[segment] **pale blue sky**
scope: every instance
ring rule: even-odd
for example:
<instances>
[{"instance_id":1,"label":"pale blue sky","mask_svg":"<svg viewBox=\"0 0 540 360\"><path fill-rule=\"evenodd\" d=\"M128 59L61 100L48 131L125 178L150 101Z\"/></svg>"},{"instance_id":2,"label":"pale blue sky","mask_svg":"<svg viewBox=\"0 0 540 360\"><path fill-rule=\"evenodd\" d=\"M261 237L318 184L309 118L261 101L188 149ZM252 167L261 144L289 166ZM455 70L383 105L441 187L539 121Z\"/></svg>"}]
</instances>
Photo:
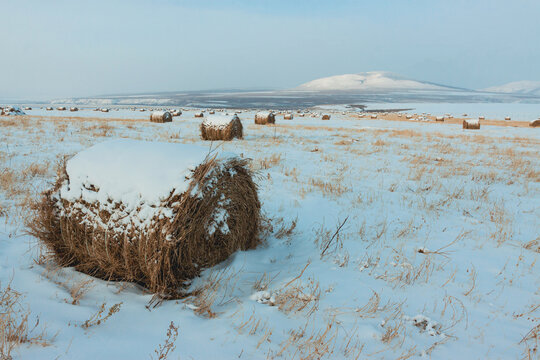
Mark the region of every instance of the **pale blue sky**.
<instances>
[{"instance_id":1,"label":"pale blue sky","mask_svg":"<svg viewBox=\"0 0 540 360\"><path fill-rule=\"evenodd\" d=\"M0 98L44 99L104 94L237 88L290 88L319 77L376 70L386 70L417 79L470 88L480 88L520 80L540 80L540 1L536 0L447 0L380 0L376 1L270 0L226 0L82 1L0 0L2 19L0 23Z\"/></svg>"}]
</instances>

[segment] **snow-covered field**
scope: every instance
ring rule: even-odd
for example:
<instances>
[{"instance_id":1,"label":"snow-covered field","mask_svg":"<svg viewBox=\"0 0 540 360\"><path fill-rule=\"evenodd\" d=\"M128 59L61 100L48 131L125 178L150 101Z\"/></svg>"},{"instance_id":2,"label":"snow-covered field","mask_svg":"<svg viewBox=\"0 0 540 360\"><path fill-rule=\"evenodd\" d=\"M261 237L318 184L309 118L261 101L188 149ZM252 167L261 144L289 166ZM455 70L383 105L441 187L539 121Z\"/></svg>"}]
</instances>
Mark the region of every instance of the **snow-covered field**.
<instances>
[{"instance_id":1,"label":"snow-covered field","mask_svg":"<svg viewBox=\"0 0 540 360\"><path fill-rule=\"evenodd\" d=\"M467 113L469 117L475 117L484 116L488 119L492 119L503 120L507 117L511 117L512 120L523 121L531 121L540 118L540 104L514 103L390 103L369 103L366 110L397 109L411 109L408 113L430 113L434 115L443 115L447 113L457 117Z\"/></svg>"},{"instance_id":2,"label":"snow-covered field","mask_svg":"<svg viewBox=\"0 0 540 360\"><path fill-rule=\"evenodd\" d=\"M88 111L89 119L43 118L52 115L37 110L22 118L0 118L0 276L2 291L8 286L20 293L21 315L28 311L29 340L12 350L15 359L158 359L174 343L167 359L346 359L403 359L414 358L455 359L493 359L538 358L540 311L540 129L484 126L478 131L463 131L459 125L354 119L334 113L330 121L307 117L286 121L278 115L276 127L253 125L254 111L238 114L244 125L244 139L220 144L221 148L253 159L265 221L264 243L255 250L237 253L227 262L206 271L192 285L199 295L156 305L151 296L132 284L100 281L70 269L60 269L45 258L37 240L25 233L25 222L32 221L29 205L54 179L58 160L111 138L130 138L211 146L199 139L199 122L190 110L166 124L147 123L148 114L125 110L102 113ZM440 113L473 112L448 108ZM85 110L72 115L82 117Z\"/></svg>"}]
</instances>

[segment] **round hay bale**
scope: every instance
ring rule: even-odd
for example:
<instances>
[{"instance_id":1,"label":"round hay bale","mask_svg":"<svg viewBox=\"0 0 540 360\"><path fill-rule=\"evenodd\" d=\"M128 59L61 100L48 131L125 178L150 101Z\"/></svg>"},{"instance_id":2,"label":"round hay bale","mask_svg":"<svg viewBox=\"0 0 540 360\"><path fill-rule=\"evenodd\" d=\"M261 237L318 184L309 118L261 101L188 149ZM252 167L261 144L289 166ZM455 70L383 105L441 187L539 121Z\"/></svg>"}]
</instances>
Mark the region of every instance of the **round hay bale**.
<instances>
[{"instance_id":1,"label":"round hay bale","mask_svg":"<svg viewBox=\"0 0 540 360\"><path fill-rule=\"evenodd\" d=\"M238 115L229 116L217 115L211 115L204 119L200 126L201 136L202 140L212 140L210 141L222 140L229 141L235 138L242 139L243 137L243 127Z\"/></svg>"},{"instance_id":2,"label":"round hay bale","mask_svg":"<svg viewBox=\"0 0 540 360\"><path fill-rule=\"evenodd\" d=\"M444 122L445 118L441 116L437 116L436 119L436 121L440 122Z\"/></svg>"},{"instance_id":3,"label":"round hay bale","mask_svg":"<svg viewBox=\"0 0 540 360\"><path fill-rule=\"evenodd\" d=\"M65 111L66 109L66 107L62 106L56 108L58 109L56 110L61 111Z\"/></svg>"},{"instance_id":4,"label":"round hay bale","mask_svg":"<svg viewBox=\"0 0 540 360\"><path fill-rule=\"evenodd\" d=\"M299 113L298 115L299 117L303 117L306 115L303 113Z\"/></svg>"},{"instance_id":5,"label":"round hay bale","mask_svg":"<svg viewBox=\"0 0 540 360\"><path fill-rule=\"evenodd\" d=\"M377 119L377 114L371 114L370 118L373 119Z\"/></svg>"},{"instance_id":6,"label":"round hay bale","mask_svg":"<svg viewBox=\"0 0 540 360\"><path fill-rule=\"evenodd\" d=\"M529 126L532 127L540 127L540 118L535 120L534 120L529 123Z\"/></svg>"},{"instance_id":7,"label":"round hay bale","mask_svg":"<svg viewBox=\"0 0 540 360\"><path fill-rule=\"evenodd\" d=\"M212 110L210 111L209 112L210 116L211 115L215 114L215 112L216 111Z\"/></svg>"},{"instance_id":8,"label":"round hay bale","mask_svg":"<svg viewBox=\"0 0 540 360\"><path fill-rule=\"evenodd\" d=\"M464 120L463 121L463 129L480 129L480 124L479 120L475 119L466 119Z\"/></svg>"},{"instance_id":9,"label":"round hay bale","mask_svg":"<svg viewBox=\"0 0 540 360\"><path fill-rule=\"evenodd\" d=\"M107 108L101 108L100 110L101 112L108 113L109 111L109 109Z\"/></svg>"},{"instance_id":10,"label":"round hay bale","mask_svg":"<svg viewBox=\"0 0 540 360\"><path fill-rule=\"evenodd\" d=\"M284 120L293 120L293 114L285 114L284 116Z\"/></svg>"},{"instance_id":11,"label":"round hay bale","mask_svg":"<svg viewBox=\"0 0 540 360\"><path fill-rule=\"evenodd\" d=\"M51 251L59 265L73 267L77 270L103 279L135 282L160 295L173 298L183 296L182 289L188 280L198 276L203 269L214 266L225 260L236 251L254 248L259 242L260 208L256 187L246 160L230 155L208 155L208 148L194 145L138 141L121 139L96 145L76 155L65 163L53 188L45 192L41 202L34 207L36 217L29 226L31 233L42 241Z\"/></svg>"},{"instance_id":12,"label":"round hay bale","mask_svg":"<svg viewBox=\"0 0 540 360\"><path fill-rule=\"evenodd\" d=\"M413 116L409 114L410 115L406 115L406 119L412 119L413 117Z\"/></svg>"},{"instance_id":13,"label":"round hay bale","mask_svg":"<svg viewBox=\"0 0 540 360\"><path fill-rule=\"evenodd\" d=\"M479 115L478 120L485 120L485 117L484 116L480 116Z\"/></svg>"},{"instance_id":14,"label":"round hay bale","mask_svg":"<svg viewBox=\"0 0 540 360\"><path fill-rule=\"evenodd\" d=\"M172 116L170 112L166 111L156 111L150 114L150 121L156 123L161 123L172 122Z\"/></svg>"},{"instance_id":15,"label":"round hay bale","mask_svg":"<svg viewBox=\"0 0 540 360\"><path fill-rule=\"evenodd\" d=\"M511 119L512 118L508 116L506 117L505 118L506 121L510 121Z\"/></svg>"},{"instance_id":16,"label":"round hay bale","mask_svg":"<svg viewBox=\"0 0 540 360\"><path fill-rule=\"evenodd\" d=\"M178 110L173 110L171 111L170 112L172 117L177 117L182 115L182 111Z\"/></svg>"},{"instance_id":17,"label":"round hay bale","mask_svg":"<svg viewBox=\"0 0 540 360\"><path fill-rule=\"evenodd\" d=\"M271 124L275 124L275 114L272 112L259 112L255 114L255 124L262 125Z\"/></svg>"},{"instance_id":18,"label":"round hay bale","mask_svg":"<svg viewBox=\"0 0 540 360\"><path fill-rule=\"evenodd\" d=\"M194 116L196 118L200 118L204 117L204 114L201 112L197 112L199 113L195 113Z\"/></svg>"},{"instance_id":19,"label":"round hay bale","mask_svg":"<svg viewBox=\"0 0 540 360\"><path fill-rule=\"evenodd\" d=\"M77 107L71 107L70 110L71 112L75 112L79 110Z\"/></svg>"},{"instance_id":20,"label":"round hay bale","mask_svg":"<svg viewBox=\"0 0 540 360\"><path fill-rule=\"evenodd\" d=\"M321 119L324 120L330 120L330 115L328 114L323 114Z\"/></svg>"},{"instance_id":21,"label":"round hay bale","mask_svg":"<svg viewBox=\"0 0 540 360\"><path fill-rule=\"evenodd\" d=\"M24 110L29 111L27 110L32 110L32 107L24 107Z\"/></svg>"},{"instance_id":22,"label":"round hay bale","mask_svg":"<svg viewBox=\"0 0 540 360\"><path fill-rule=\"evenodd\" d=\"M52 111L54 109L51 107L46 107L47 112L48 111Z\"/></svg>"}]
</instances>

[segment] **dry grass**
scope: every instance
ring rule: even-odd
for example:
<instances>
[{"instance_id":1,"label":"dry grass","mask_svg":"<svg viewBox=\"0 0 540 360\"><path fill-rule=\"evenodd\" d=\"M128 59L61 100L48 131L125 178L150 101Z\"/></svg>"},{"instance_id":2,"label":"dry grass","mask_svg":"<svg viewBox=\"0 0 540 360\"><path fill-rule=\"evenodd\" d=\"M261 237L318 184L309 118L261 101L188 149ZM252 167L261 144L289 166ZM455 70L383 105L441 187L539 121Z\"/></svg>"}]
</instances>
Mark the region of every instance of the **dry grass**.
<instances>
[{"instance_id":1,"label":"dry grass","mask_svg":"<svg viewBox=\"0 0 540 360\"><path fill-rule=\"evenodd\" d=\"M22 344L35 344L47 347L48 343L44 338L44 333L36 335L32 335L39 323L39 318L31 329L28 323L30 312L22 303L22 295L13 289L9 285L3 289L0 283L0 359L5 360L12 359L11 354L16 347Z\"/></svg>"}]
</instances>

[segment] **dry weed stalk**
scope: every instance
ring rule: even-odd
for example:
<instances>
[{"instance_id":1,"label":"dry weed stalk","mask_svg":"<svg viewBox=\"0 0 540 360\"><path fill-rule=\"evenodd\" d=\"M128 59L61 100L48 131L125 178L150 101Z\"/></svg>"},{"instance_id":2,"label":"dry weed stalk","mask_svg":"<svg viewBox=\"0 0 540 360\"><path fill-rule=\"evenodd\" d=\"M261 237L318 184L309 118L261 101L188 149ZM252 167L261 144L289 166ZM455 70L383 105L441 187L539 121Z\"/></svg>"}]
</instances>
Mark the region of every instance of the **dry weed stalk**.
<instances>
[{"instance_id":1,"label":"dry weed stalk","mask_svg":"<svg viewBox=\"0 0 540 360\"><path fill-rule=\"evenodd\" d=\"M158 356L154 359L161 360L166 360L170 352L174 351L176 347L175 343L178 336L178 326L176 326L172 320L167 330L165 342L157 346L159 347L153 351ZM152 356L150 357L153 359L155 358Z\"/></svg>"},{"instance_id":2,"label":"dry weed stalk","mask_svg":"<svg viewBox=\"0 0 540 360\"><path fill-rule=\"evenodd\" d=\"M122 303L115 304L109 308L108 312L105 315L106 307L106 303L103 303L95 314L94 314L87 320L81 325L82 328L87 329L93 326L100 325L109 319L111 316L120 311L121 305L124 303L120 302Z\"/></svg>"}]
</instances>

